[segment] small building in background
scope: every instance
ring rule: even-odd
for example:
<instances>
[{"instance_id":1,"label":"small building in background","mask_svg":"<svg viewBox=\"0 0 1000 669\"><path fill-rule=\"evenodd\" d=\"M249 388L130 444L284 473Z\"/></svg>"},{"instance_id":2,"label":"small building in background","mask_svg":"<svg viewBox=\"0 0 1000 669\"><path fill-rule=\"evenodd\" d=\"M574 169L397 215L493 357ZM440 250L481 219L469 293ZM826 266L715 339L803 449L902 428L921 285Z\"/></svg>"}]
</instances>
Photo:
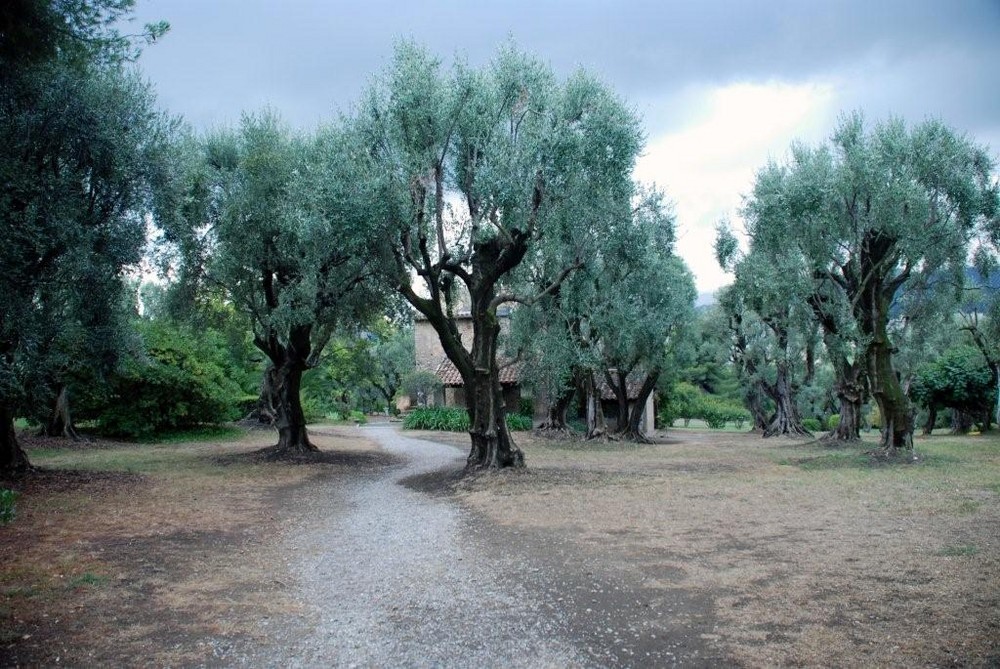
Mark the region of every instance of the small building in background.
<instances>
[{"instance_id":1,"label":"small building in background","mask_svg":"<svg viewBox=\"0 0 1000 669\"><path fill-rule=\"evenodd\" d=\"M429 406L466 406L464 384L457 369L445 354L437 332L428 320L422 314L417 314L414 319L415 356L417 369L434 373L441 382L441 387L433 396L426 399ZM520 365L500 359L500 380L508 412L518 412L521 394L520 373ZM455 321L465 350L471 350L473 335L473 324L471 314L467 312L456 314ZM510 326L510 309L499 309L497 313L502 333Z\"/></svg>"}]
</instances>

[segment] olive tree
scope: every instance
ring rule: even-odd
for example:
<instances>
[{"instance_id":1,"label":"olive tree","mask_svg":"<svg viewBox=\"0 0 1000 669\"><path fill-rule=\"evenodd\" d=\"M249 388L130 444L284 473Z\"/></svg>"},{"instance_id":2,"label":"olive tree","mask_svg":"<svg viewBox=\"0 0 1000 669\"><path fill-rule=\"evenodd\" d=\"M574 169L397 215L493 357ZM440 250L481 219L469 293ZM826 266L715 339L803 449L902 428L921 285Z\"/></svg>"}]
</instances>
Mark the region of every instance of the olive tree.
<instances>
[{"instance_id":1,"label":"olive tree","mask_svg":"<svg viewBox=\"0 0 1000 669\"><path fill-rule=\"evenodd\" d=\"M616 399L618 420L612 431L618 436L639 441L646 440L641 422L646 403L671 363L670 358L686 324L693 320L694 283L685 265L674 253L674 219L661 193L639 189L632 208L611 224L583 268L531 308L518 310L510 345L527 362L533 376L546 393L550 413L544 425L549 429L566 429L565 411L576 389L586 402L587 438L606 436L607 430L601 410L601 386L608 388ZM540 286L548 282L544 273Z\"/></svg>"},{"instance_id":2,"label":"olive tree","mask_svg":"<svg viewBox=\"0 0 1000 669\"><path fill-rule=\"evenodd\" d=\"M382 175L382 190L374 206L391 225L396 289L437 331L444 351L462 377L470 419L471 448L467 466L494 468L523 465L523 456L507 429L497 356L500 327L497 309L511 302L529 303L552 291L583 261L611 210L627 207L632 190L630 174L641 145L638 119L606 88L582 72L560 82L546 66L512 48L503 49L489 66L478 70L459 62L447 74L437 59L410 43L398 47L391 69L374 86L360 107L360 121L367 129L371 149ZM548 245L576 248L548 285L532 292L527 272ZM467 308L473 323L472 342L462 341L456 322L457 312Z\"/></svg>"},{"instance_id":3,"label":"olive tree","mask_svg":"<svg viewBox=\"0 0 1000 669\"><path fill-rule=\"evenodd\" d=\"M153 93L138 77L125 71L120 61L101 49L103 38L101 22L74 31L55 30L54 39L63 40L53 51L4 53L0 76L0 289L0 470L11 471L30 467L16 440L13 425L14 414L31 412L27 400L46 396L57 397L63 380L56 359L89 354L96 349L82 345L64 355L53 355L94 332L98 321L111 325L115 319L100 316L114 311L120 298L126 268L140 261L147 216L155 213L153 193L164 175L165 148L173 128L172 122L155 109ZM108 3L85 3L49 8L71 12L62 18L73 25L73 11L88 12ZM113 31L108 38L114 46L121 44Z\"/></svg>"},{"instance_id":4,"label":"olive tree","mask_svg":"<svg viewBox=\"0 0 1000 669\"><path fill-rule=\"evenodd\" d=\"M279 440L275 448L278 453L317 451L308 438L300 394L303 373L316 365L323 349L337 327L367 320L384 306L377 272L386 262L379 258L381 233L364 211L373 181L365 171L365 152L345 123L329 127L311 136L294 136L272 112L244 116L238 129L223 130L203 140L199 159L188 162L188 173L177 183L175 217L166 227L166 239L174 243L182 276L218 285L251 322L254 345L268 358L264 394L274 402Z\"/></svg>"},{"instance_id":5,"label":"olive tree","mask_svg":"<svg viewBox=\"0 0 1000 669\"><path fill-rule=\"evenodd\" d=\"M913 412L893 365L893 343L890 326L891 310L900 292L932 273L949 275L960 285L973 239L996 228L998 210L998 194L993 162L986 150L936 120L909 126L897 118L868 128L859 113L843 118L828 144L816 147L794 146L786 164L771 163L759 172L744 214L752 245L768 251L770 256L801 254L815 283L847 305L861 347L855 359L864 359L866 380L883 419L882 448L888 456L912 450Z\"/></svg>"}]
</instances>

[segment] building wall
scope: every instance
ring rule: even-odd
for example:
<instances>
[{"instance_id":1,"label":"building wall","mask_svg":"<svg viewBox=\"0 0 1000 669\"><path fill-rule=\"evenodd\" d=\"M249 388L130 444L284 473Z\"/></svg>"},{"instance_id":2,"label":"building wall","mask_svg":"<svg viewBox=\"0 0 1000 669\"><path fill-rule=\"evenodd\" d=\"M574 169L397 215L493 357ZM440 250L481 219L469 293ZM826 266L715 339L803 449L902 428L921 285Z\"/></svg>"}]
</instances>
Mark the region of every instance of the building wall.
<instances>
[{"instance_id":1,"label":"building wall","mask_svg":"<svg viewBox=\"0 0 1000 669\"><path fill-rule=\"evenodd\" d=\"M419 316L414 321L414 337L416 365L418 369L434 372L445 358L445 354L436 331L427 319ZM433 406L465 406L464 387L446 387L438 390L433 398L428 398L428 403ZM473 327L471 317L458 316L456 322L463 346L471 352L473 337ZM504 386L504 398L508 411L515 412L519 409L520 388L516 386ZM509 318L501 317L500 322L501 332L506 331L509 327Z\"/></svg>"},{"instance_id":2,"label":"building wall","mask_svg":"<svg viewBox=\"0 0 1000 669\"><path fill-rule=\"evenodd\" d=\"M416 318L414 325L414 330L416 365L418 369L434 372L445 356L438 334L429 321L424 318ZM457 324L463 345L467 350L471 350L473 336L472 319L461 317L457 319Z\"/></svg>"}]
</instances>

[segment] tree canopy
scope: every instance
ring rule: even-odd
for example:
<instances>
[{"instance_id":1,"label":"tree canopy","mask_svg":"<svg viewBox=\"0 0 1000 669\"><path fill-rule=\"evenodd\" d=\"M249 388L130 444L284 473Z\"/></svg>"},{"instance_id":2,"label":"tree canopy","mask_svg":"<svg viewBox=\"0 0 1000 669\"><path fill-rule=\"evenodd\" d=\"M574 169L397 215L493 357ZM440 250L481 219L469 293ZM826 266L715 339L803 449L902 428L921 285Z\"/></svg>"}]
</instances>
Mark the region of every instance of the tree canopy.
<instances>
[{"instance_id":1,"label":"tree canopy","mask_svg":"<svg viewBox=\"0 0 1000 669\"><path fill-rule=\"evenodd\" d=\"M155 213L154 193L164 177L166 148L175 126L157 107L150 87L123 67L122 56L113 46L121 38L104 21L111 13L125 11L131 3L28 3L5 7L5 21L24 8L43 10L60 25L75 26L68 37L58 25L53 30L70 45L85 43L86 59L69 47L36 53L5 25L2 35L3 66L0 76L0 266L0 466L8 471L29 466L13 434L12 421L30 395L58 395L66 356L85 358L95 367L107 351L83 345L87 338L76 335L107 325L115 329L114 312L121 303L125 268L138 264L145 239L146 217ZM70 352L65 348L75 342L79 345Z\"/></svg>"},{"instance_id":2,"label":"tree canopy","mask_svg":"<svg viewBox=\"0 0 1000 669\"><path fill-rule=\"evenodd\" d=\"M989 152L938 121L926 121L910 127L897 118L868 128L860 113L844 117L828 143L814 148L795 144L787 164L771 163L759 172L743 213L751 246L767 263L784 256L800 264L802 276L811 282L811 293L844 306L856 333L859 358L863 359L867 383L883 418L883 446L888 454L912 449L913 420L908 402L894 370L890 326L891 309L902 288L926 281L930 273L950 276L955 285L961 285L973 240L997 238L998 193Z\"/></svg>"},{"instance_id":3,"label":"tree canopy","mask_svg":"<svg viewBox=\"0 0 1000 669\"><path fill-rule=\"evenodd\" d=\"M524 459L508 433L498 371L498 307L509 302L532 303L539 294L550 294L572 271L582 265L603 229L628 210L633 189L630 174L642 142L637 118L605 87L582 71L561 82L543 64L511 47L503 49L488 67L476 71L460 61L446 74L439 60L409 42L398 46L392 66L367 95L360 108L360 118L382 177L378 205L391 230L396 286L405 299L433 325L464 383L471 424L472 445L468 462L473 467L518 466ZM533 294L530 278L542 259L559 257L561 267L545 269L552 282ZM473 342L462 342L454 318L461 309L470 312L473 324ZM542 249L562 249L557 253L542 253Z\"/></svg>"}]
</instances>

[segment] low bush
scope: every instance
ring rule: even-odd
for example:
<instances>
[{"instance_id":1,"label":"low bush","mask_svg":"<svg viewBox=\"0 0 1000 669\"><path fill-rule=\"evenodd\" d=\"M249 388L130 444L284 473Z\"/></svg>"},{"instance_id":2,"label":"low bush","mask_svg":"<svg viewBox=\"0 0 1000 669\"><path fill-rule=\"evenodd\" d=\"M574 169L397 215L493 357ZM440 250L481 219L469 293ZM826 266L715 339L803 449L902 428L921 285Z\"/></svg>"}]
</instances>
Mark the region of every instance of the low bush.
<instances>
[{"instance_id":1,"label":"low bush","mask_svg":"<svg viewBox=\"0 0 1000 669\"><path fill-rule=\"evenodd\" d=\"M469 430L470 424L468 413L466 409L459 407L425 407L411 410L403 420L403 429L416 429L460 432ZM531 430L532 426L532 417L515 414L507 414L507 424L509 429L515 431Z\"/></svg>"},{"instance_id":2,"label":"low bush","mask_svg":"<svg viewBox=\"0 0 1000 669\"><path fill-rule=\"evenodd\" d=\"M403 422L404 429L417 429L461 432L469 430L470 424L467 410L459 407L425 407L414 409L408 413Z\"/></svg>"},{"instance_id":3,"label":"low bush","mask_svg":"<svg viewBox=\"0 0 1000 669\"><path fill-rule=\"evenodd\" d=\"M684 420L686 427L691 419L702 419L711 429L721 429L731 422L738 428L742 428L744 424L750 420L750 414L742 405L715 395L711 395L692 385L683 382L675 385L665 396L661 403L661 408L657 418L660 425L664 427L670 427L674 421L679 418Z\"/></svg>"},{"instance_id":4,"label":"low bush","mask_svg":"<svg viewBox=\"0 0 1000 669\"><path fill-rule=\"evenodd\" d=\"M840 421L840 414L833 414L827 418L827 429L831 431L836 429L839 425Z\"/></svg>"},{"instance_id":5,"label":"low bush","mask_svg":"<svg viewBox=\"0 0 1000 669\"><path fill-rule=\"evenodd\" d=\"M810 432L815 433L823 431L823 427L821 421L815 418L805 418L802 422L804 428Z\"/></svg>"},{"instance_id":6,"label":"low bush","mask_svg":"<svg viewBox=\"0 0 1000 669\"><path fill-rule=\"evenodd\" d=\"M121 369L109 379L107 396L93 399L102 403L97 419L98 432L107 435L130 438L146 438L153 434L202 425L226 422L240 417L241 401L245 394L228 373L227 349L222 335L212 330L196 333L188 328L157 321L144 322L137 326L145 347L142 355L126 360Z\"/></svg>"},{"instance_id":7,"label":"low bush","mask_svg":"<svg viewBox=\"0 0 1000 669\"><path fill-rule=\"evenodd\" d=\"M517 414L507 414L507 424L509 429L513 431L527 431L532 429L533 425L533 419L531 415Z\"/></svg>"},{"instance_id":8,"label":"low bush","mask_svg":"<svg viewBox=\"0 0 1000 669\"><path fill-rule=\"evenodd\" d=\"M882 418L878 406L873 406L868 414L867 419L869 429L882 429Z\"/></svg>"}]
</instances>

